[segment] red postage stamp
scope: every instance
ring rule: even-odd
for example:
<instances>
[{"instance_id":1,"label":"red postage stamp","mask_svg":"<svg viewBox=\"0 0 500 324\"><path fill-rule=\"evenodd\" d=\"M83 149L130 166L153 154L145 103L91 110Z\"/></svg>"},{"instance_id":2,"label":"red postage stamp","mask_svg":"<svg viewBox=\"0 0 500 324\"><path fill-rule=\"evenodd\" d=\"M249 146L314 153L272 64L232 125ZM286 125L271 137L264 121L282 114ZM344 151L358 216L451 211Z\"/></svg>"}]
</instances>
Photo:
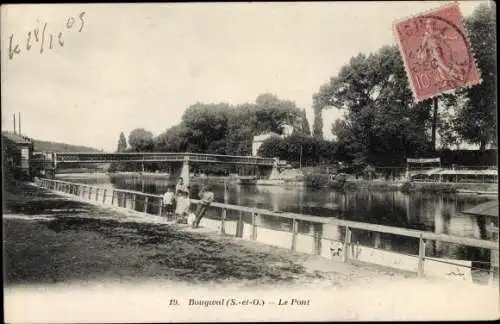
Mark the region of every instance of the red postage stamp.
<instances>
[{"instance_id":1,"label":"red postage stamp","mask_svg":"<svg viewBox=\"0 0 500 324\"><path fill-rule=\"evenodd\" d=\"M395 22L393 26L395 35L398 42L412 90L417 101L421 101L445 93L453 92L458 88L471 86L480 83L481 79L469 41L458 4L452 3L431 11Z\"/></svg>"}]
</instances>

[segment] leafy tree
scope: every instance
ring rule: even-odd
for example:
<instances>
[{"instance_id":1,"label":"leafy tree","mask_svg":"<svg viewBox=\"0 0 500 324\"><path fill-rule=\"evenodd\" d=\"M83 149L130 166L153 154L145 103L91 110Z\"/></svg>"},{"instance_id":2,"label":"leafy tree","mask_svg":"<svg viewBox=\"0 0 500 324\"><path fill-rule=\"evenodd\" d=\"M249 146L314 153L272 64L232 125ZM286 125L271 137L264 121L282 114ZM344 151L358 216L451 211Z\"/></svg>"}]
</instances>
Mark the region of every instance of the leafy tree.
<instances>
[{"instance_id":1,"label":"leafy tree","mask_svg":"<svg viewBox=\"0 0 500 324\"><path fill-rule=\"evenodd\" d=\"M487 144L492 143L497 144L496 131L497 124L496 120L497 104L496 97L497 87L496 80L497 76L496 71L496 13L493 5L481 4L476 9L471 16L465 19L465 23L468 29L471 45L474 51L478 66L481 72L482 83L459 92L458 95L464 97L464 104L457 109L456 119L454 120L455 128L461 139L474 144L479 144L481 152L485 150Z\"/></svg>"},{"instance_id":2,"label":"leafy tree","mask_svg":"<svg viewBox=\"0 0 500 324\"><path fill-rule=\"evenodd\" d=\"M186 129L187 143L187 148L190 152L226 154L226 139L228 131L228 111L232 108L227 104L210 104L196 103L188 108L183 115L182 120L182 126Z\"/></svg>"},{"instance_id":3,"label":"leafy tree","mask_svg":"<svg viewBox=\"0 0 500 324\"><path fill-rule=\"evenodd\" d=\"M158 135L154 140L155 146L155 150L161 152L182 152L186 151L188 138L188 130L181 124L172 127L168 129L164 132Z\"/></svg>"},{"instance_id":4,"label":"leafy tree","mask_svg":"<svg viewBox=\"0 0 500 324\"><path fill-rule=\"evenodd\" d=\"M336 144L333 142L315 138L309 135L305 135L300 133L297 133L285 138L272 137L266 140L259 148L259 155L267 157L278 157L281 159L291 162L297 162L302 161L303 165L310 164L308 165L314 164L332 162L336 159Z\"/></svg>"},{"instance_id":5,"label":"leafy tree","mask_svg":"<svg viewBox=\"0 0 500 324\"><path fill-rule=\"evenodd\" d=\"M385 46L378 51L367 56L361 53L351 59L349 63L342 67L338 75L330 80L328 84L323 85L313 97L315 109L334 107L345 110L345 120L336 122L331 128L340 143L339 147L359 158L363 158L382 163L395 163L412 154L426 149L427 145L426 129L429 119L429 100L415 105L411 91L408 86L407 76L397 46Z\"/></svg>"},{"instance_id":6,"label":"leafy tree","mask_svg":"<svg viewBox=\"0 0 500 324\"><path fill-rule=\"evenodd\" d=\"M256 99L255 116L253 128L256 135L266 132L275 132L281 135L283 123L291 126L295 129L301 129L302 123L302 112L296 105L294 102L287 100L281 100L275 95L266 93L259 95Z\"/></svg>"},{"instance_id":7,"label":"leafy tree","mask_svg":"<svg viewBox=\"0 0 500 324\"><path fill-rule=\"evenodd\" d=\"M247 103L238 106L229 113L228 120L228 132L226 146L227 153L231 155L252 155L252 146L253 136L257 135L257 132L254 126L258 124L256 119L255 112L256 106L253 104Z\"/></svg>"},{"instance_id":8,"label":"leafy tree","mask_svg":"<svg viewBox=\"0 0 500 324\"><path fill-rule=\"evenodd\" d=\"M284 142L281 138L277 137L270 137L262 143L258 150L258 154L259 156L268 157L279 157L280 159L284 159L286 154L282 153L285 151L284 146Z\"/></svg>"},{"instance_id":9,"label":"leafy tree","mask_svg":"<svg viewBox=\"0 0 500 324\"><path fill-rule=\"evenodd\" d=\"M132 151L139 152L143 152L152 151L154 147L153 136L151 132L146 130L142 128L138 128L131 131L129 135L129 144Z\"/></svg>"}]
</instances>

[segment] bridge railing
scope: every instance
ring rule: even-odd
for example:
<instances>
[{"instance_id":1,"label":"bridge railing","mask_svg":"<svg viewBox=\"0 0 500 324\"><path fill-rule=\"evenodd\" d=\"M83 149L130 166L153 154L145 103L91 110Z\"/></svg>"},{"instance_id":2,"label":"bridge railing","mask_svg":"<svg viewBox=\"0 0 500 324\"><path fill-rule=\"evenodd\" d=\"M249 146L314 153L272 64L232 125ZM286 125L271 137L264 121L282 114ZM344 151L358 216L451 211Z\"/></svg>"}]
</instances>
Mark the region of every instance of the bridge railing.
<instances>
[{"instance_id":1,"label":"bridge railing","mask_svg":"<svg viewBox=\"0 0 500 324\"><path fill-rule=\"evenodd\" d=\"M448 264L454 268L474 268L463 263L426 256L426 247L430 247L432 242L439 242L490 250L490 261L476 261L489 264L490 281L498 268L499 246L497 242L410 229L351 221L330 217L322 217L284 212L277 212L256 208L213 202L201 222L201 226L217 230L222 234L260 242L306 253L319 255L329 258L336 258L346 262L360 260L360 250L366 251L364 256L378 254L382 259L394 259L388 266L398 268L400 262L415 263L413 269L419 276L423 276L425 267L438 263ZM143 213L165 217L162 201L162 196L135 191L100 187L52 179L38 179L35 183L47 189L72 195L88 201L130 209ZM370 248L359 244L355 237L362 232L376 234L392 235L415 240L416 246L414 253L391 252L378 248ZM338 235L325 234L333 225L338 227ZM193 212L200 200L191 199ZM270 226L270 219L274 219L279 226ZM265 223L262 217L268 218Z\"/></svg>"},{"instance_id":2,"label":"bridge railing","mask_svg":"<svg viewBox=\"0 0 500 324\"><path fill-rule=\"evenodd\" d=\"M65 152L61 153L57 153L56 156L57 162L61 163L76 162L91 162L95 163L101 161L107 161L125 162L129 161L138 162L153 162L164 161L173 162L177 161L184 162L186 157L193 162L223 163L236 164L247 164L271 166L274 162L274 158L268 158L249 156L238 156L214 154L194 153L176 153L144 152L139 153L133 152L103 153L89 153L91 152L77 153L72 152L68 153Z\"/></svg>"}]
</instances>

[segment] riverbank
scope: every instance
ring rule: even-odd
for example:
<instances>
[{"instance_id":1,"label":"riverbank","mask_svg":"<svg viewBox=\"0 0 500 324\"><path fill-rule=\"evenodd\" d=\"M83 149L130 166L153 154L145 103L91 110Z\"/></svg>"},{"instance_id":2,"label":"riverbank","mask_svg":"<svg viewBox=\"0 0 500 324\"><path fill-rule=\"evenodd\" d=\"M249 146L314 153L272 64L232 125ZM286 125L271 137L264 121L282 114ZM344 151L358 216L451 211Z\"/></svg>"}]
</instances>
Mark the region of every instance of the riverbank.
<instances>
[{"instance_id":1,"label":"riverbank","mask_svg":"<svg viewBox=\"0 0 500 324\"><path fill-rule=\"evenodd\" d=\"M327 185L327 187L336 188L341 188L345 190L352 191L360 190L383 191L419 192L450 193L456 193L461 190L465 190L473 192L498 192L498 184L494 183L474 183L428 182L389 181L377 180L370 181L368 180L346 180L345 182Z\"/></svg>"},{"instance_id":2,"label":"riverbank","mask_svg":"<svg viewBox=\"0 0 500 324\"><path fill-rule=\"evenodd\" d=\"M302 183L292 184L296 186L339 189L349 191L365 190L376 191L426 192L443 193L458 193L463 190L470 192L478 192L484 194L489 193L498 195L498 184L494 183L482 183L420 182L397 181L375 180L349 179L342 181L331 180L328 175L316 175L307 179ZM58 174L57 178L61 179L72 178L79 178L84 179L99 178L111 176L124 177L136 177L145 179L169 179L169 175L162 173L119 172L114 173L76 173ZM236 184L237 178L229 176L210 176L202 177L196 176L189 179L193 182L210 182L216 184L221 184L225 182ZM265 185L289 187L290 184L276 184L272 183Z\"/></svg>"},{"instance_id":3,"label":"riverbank","mask_svg":"<svg viewBox=\"0 0 500 324\"><path fill-rule=\"evenodd\" d=\"M416 279L414 275L379 267L360 264L347 264L254 242L222 236L204 229L193 230L188 227L168 224L159 217L111 207L107 208L73 200L68 197L23 183L5 184L3 221L4 227L6 321L11 322L47 322L59 315L59 321L144 321L186 320L186 314L192 314L191 320L274 320L376 319L441 318L493 318L499 312L489 304L498 297L494 294L480 304L476 301L492 293L489 288ZM224 309L222 313L215 308L184 308L180 311L166 307L167 300L174 297L186 304L189 298L241 298L248 297L278 301L279 297L309 299L312 305L306 309L267 307L265 312L245 311L241 308ZM423 287L426 295L433 289L441 296L428 305L442 304L421 314ZM460 291L468 291L463 297L470 299L469 305L478 304L471 309L464 308L464 299L458 299L458 303L448 304L448 294L456 295ZM395 293L405 291L405 304L397 306L387 294L388 289ZM16 301L23 305L23 309L14 307ZM69 312L61 315L61 306ZM130 304L132 299L142 306ZM22 312L29 305L30 312ZM159 307L153 309L145 304Z\"/></svg>"}]
</instances>

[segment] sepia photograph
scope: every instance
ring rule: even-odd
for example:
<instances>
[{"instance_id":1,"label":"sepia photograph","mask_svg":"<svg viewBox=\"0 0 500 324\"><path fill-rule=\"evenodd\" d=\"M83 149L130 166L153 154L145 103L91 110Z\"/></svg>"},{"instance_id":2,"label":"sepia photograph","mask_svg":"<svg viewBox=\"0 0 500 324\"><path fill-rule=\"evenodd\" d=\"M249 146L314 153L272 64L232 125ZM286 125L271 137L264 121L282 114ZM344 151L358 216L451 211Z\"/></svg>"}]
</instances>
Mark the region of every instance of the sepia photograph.
<instances>
[{"instance_id":1,"label":"sepia photograph","mask_svg":"<svg viewBox=\"0 0 500 324\"><path fill-rule=\"evenodd\" d=\"M193 2L134 3L10 4L1 6L1 94L3 283L5 323L80 323L247 322L500 320L497 106L497 47L496 2L471 0L467 1Z\"/></svg>"}]
</instances>

